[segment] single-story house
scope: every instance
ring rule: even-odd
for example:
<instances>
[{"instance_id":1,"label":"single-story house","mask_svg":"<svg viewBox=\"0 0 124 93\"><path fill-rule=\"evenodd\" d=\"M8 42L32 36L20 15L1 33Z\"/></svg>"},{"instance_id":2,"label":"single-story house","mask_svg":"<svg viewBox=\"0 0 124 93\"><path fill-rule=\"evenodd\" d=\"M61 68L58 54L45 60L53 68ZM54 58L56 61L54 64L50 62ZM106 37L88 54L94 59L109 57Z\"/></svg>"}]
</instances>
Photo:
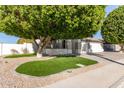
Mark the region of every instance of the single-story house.
<instances>
[{"instance_id":1,"label":"single-story house","mask_svg":"<svg viewBox=\"0 0 124 93\"><path fill-rule=\"evenodd\" d=\"M76 54L80 55L84 53L91 53L102 52L104 51L103 46L102 40L93 38L86 38L84 39L76 39L70 40L72 39L64 40L56 40L51 42L46 48L45 50L44 48L43 54L50 55L56 55L71 54Z\"/></svg>"},{"instance_id":2,"label":"single-story house","mask_svg":"<svg viewBox=\"0 0 124 93\"><path fill-rule=\"evenodd\" d=\"M43 53L45 55L58 55L71 54L75 54L80 55L84 53L91 53L102 52L104 51L103 46L102 40L91 38L86 38L84 39L76 39L70 40L72 39L64 40L55 40L53 41L49 44L48 45L44 50ZM14 44L0 43L0 56L4 55L17 54L22 54L26 52L31 53L33 53L36 48L34 44L29 43L21 44Z\"/></svg>"},{"instance_id":3,"label":"single-story house","mask_svg":"<svg viewBox=\"0 0 124 93\"><path fill-rule=\"evenodd\" d=\"M71 40L73 39L63 40L65 39L61 40L55 40L53 41L49 44L48 45L43 51L43 54L46 55L58 55L71 54L75 54L80 55L86 53L94 53L106 51L119 51L120 49L119 45L115 44L112 44L106 43L102 40L100 39L90 38L87 38L83 39L75 39ZM31 53L33 53L36 48L34 44L29 43L21 44L14 44L0 43L0 56L4 55L17 54L22 54L26 52Z\"/></svg>"}]
</instances>

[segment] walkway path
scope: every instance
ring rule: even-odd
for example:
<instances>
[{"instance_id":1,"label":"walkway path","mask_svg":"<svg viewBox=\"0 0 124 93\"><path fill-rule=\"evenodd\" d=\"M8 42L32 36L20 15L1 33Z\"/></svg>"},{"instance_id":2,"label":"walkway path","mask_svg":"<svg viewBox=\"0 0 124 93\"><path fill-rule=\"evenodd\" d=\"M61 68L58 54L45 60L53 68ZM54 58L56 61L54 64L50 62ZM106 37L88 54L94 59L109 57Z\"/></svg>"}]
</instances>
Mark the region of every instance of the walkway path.
<instances>
[{"instance_id":1,"label":"walkway path","mask_svg":"<svg viewBox=\"0 0 124 93\"><path fill-rule=\"evenodd\" d=\"M124 77L123 79L123 83L122 81L121 83L122 79L120 81L120 78L124 76L124 65L119 64L122 63L124 63L124 59L123 61L124 56L123 54L115 53L111 53L107 52L109 53L105 53L99 54L106 58L111 59L114 61L107 60L94 55L82 55L89 58L94 59L100 62L104 62L107 64L103 66L103 67L92 70L85 73L80 74L73 77L68 78L68 79L57 82L48 86L45 87L55 87L53 88L58 87L58 88L63 87L72 87L70 88L75 87L73 88L77 87L81 87L83 88L88 87L86 88L92 87L92 88L96 87L96 88L100 87L104 88L103 87L107 88L105 87L124 87Z\"/></svg>"},{"instance_id":2,"label":"walkway path","mask_svg":"<svg viewBox=\"0 0 124 93\"><path fill-rule=\"evenodd\" d=\"M59 87L57 88L64 87L69 87L73 88L71 87L85 88L85 87L89 88L93 87L91 88L97 87L95 88L104 87L109 87L113 85L115 81L116 82L119 79L124 75L124 67L119 65L118 66L115 64L111 64L107 65L103 67L93 70L89 71L85 73L80 74L76 76L68 78L69 79L63 80L61 81L48 86L46 87Z\"/></svg>"}]
</instances>

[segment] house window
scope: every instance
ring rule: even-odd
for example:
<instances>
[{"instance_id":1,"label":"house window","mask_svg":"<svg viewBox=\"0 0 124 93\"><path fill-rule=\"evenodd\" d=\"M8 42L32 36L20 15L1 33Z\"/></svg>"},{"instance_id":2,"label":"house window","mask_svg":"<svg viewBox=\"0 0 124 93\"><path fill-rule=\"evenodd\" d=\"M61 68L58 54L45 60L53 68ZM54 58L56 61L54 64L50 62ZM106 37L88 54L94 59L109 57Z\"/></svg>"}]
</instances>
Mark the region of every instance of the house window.
<instances>
[{"instance_id":1,"label":"house window","mask_svg":"<svg viewBox=\"0 0 124 93\"><path fill-rule=\"evenodd\" d=\"M52 42L52 46L54 47L51 48L56 49L60 49L61 47L60 46L60 42L61 44L60 40L55 40Z\"/></svg>"},{"instance_id":2,"label":"house window","mask_svg":"<svg viewBox=\"0 0 124 93\"><path fill-rule=\"evenodd\" d=\"M67 47L67 41L65 40L53 40L47 47L47 48L58 49L66 49Z\"/></svg>"}]
</instances>

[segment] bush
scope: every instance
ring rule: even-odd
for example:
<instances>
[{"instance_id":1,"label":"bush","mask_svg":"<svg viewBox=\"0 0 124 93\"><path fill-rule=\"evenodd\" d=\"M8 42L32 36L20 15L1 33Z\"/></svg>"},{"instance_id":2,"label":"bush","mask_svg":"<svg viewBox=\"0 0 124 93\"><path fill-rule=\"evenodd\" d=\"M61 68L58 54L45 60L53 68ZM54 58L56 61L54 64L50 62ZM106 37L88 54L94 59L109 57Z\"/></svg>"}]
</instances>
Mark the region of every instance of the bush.
<instances>
[{"instance_id":1,"label":"bush","mask_svg":"<svg viewBox=\"0 0 124 93\"><path fill-rule=\"evenodd\" d=\"M76 57L76 55L72 54L67 54L69 55L65 54L67 55L57 55L57 57Z\"/></svg>"}]
</instances>

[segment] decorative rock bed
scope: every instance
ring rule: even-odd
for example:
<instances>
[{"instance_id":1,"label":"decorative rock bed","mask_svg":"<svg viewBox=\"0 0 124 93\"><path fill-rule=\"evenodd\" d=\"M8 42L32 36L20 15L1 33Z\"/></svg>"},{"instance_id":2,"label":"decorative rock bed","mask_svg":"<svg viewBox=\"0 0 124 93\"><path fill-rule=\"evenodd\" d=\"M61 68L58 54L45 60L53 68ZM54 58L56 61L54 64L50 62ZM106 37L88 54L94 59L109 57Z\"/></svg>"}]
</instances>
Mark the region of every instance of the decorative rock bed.
<instances>
[{"instance_id":1,"label":"decorative rock bed","mask_svg":"<svg viewBox=\"0 0 124 93\"><path fill-rule=\"evenodd\" d=\"M55 74L47 76L39 77L31 76L20 74L16 72L15 73L15 68L21 64L26 62L28 61L37 60L44 60L49 59L54 57L44 57L41 59L40 58L38 59L34 57L26 57L28 58L24 57L26 58L10 59L6 59L5 58L4 63L0 63L0 87L5 87L9 88L9 87L13 88L16 87L20 88L41 87L45 87L45 85L48 85L63 79L65 79L69 77L73 76L77 74L83 73L90 70L95 69L104 65L105 64L100 63L93 65L81 68L69 70L64 71L60 73Z\"/></svg>"}]
</instances>

